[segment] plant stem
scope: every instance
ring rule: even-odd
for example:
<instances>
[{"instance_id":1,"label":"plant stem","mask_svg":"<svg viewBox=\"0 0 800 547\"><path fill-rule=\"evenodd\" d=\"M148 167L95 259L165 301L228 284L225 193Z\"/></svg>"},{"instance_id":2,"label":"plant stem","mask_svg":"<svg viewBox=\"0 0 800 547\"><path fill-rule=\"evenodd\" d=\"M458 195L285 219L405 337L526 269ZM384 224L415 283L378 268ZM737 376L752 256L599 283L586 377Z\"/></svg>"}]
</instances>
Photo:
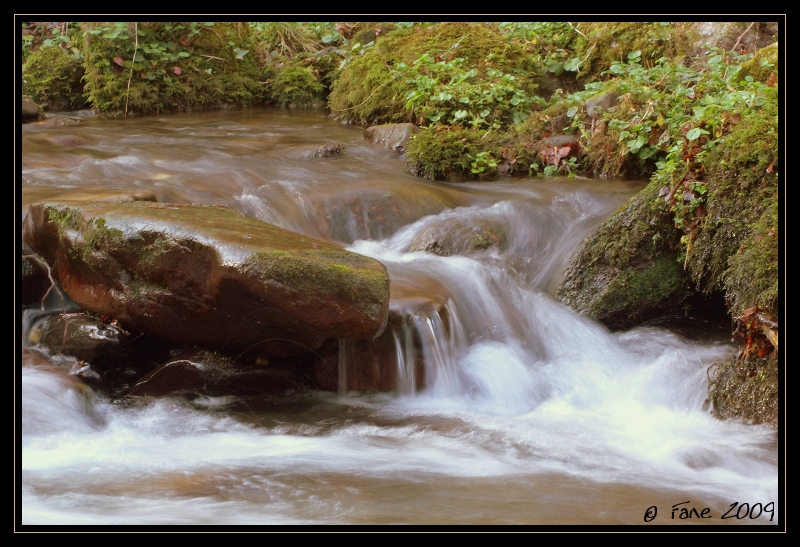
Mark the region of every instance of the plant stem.
<instances>
[{"instance_id":1,"label":"plant stem","mask_svg":"<svg viewBox=\"0 0 800 547\"><path fill-rule=\"evenodd\" d=\"M126 95L126 99L124 113L124 117L127 117L128 109L128 104L129 92L132 78L132 74L136 56L138 49L138 23L134 21L135 43L135 48L133 56L131 63L131 69L129 75L129 79L127 84Z\"/></svg>"}]
</instances>

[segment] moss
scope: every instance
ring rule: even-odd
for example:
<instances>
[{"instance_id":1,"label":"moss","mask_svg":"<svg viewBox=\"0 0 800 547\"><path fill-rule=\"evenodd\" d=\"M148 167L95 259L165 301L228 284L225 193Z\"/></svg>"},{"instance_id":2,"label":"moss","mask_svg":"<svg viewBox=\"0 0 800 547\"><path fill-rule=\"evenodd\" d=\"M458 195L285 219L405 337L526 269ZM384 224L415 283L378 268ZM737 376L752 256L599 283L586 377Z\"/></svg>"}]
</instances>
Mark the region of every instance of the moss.
<instances>
[{"instance_id":1,"label":"moss","mask_svg":"<svg viewBox=\"0 0 800 547\"><path fill-rule=\"evenodd\" d=\"M779 369L777 352L773 352L767 357L741 355L714 366L710 371L713 378L709 385L709 397L714 414L720 418L737 418L750 423L765 423L777 426L778 420L779 386Z\"/></svg>"},{"instance_id":2,"label":"moss","mask_svg":"<svg viewBox=\"0 0 800 547\"><path fill-rule=\"evenodd\" d=\"M778 316L779 294L779 285L778 266L779 262L777 241L779 232L778 223L778 203L777 194L766 197L764 213L754 224L750 235L743 242L738 251L729 260L729 268L724 280L725 292L733 315L738 316L746 309L756 306L768 310L774 315Z\"/></svg>"},{"instance_id":3,"label":"moss","mask_svg":"<svg viewBox=\"0 0 800 547\"><path fill-rule=\"evenodd\" d=\"M62 206L54 207L52 206L47 208L47 217L49 221L56 224L59 232L61 234L66 230L77 230L82 226L83 220L81 213L78 209L67 206Z\"/></svg>"},{"instance_id":4,"label":"moss","mask_svg":"<svg viewBox=\"0 0 800 547\"><path fill-rule=\"evenodd\" d=\"M778 73L779 69L779 53L777 42L757 51L752 59L743 64L739 76L743 79L750 75L755 80L763 83L767 81L773 73Z\"/></svg>"},{"instance_id":5,"label":"moss","mask_svg":"<svg viewBox=\"0 0 800 547\"><path fill-rule=\"evenodd\" d=\"M468 129L457 126L451 127L440 126L435 128L425 128L410 138L406 145L407 165L412 174L426 179L456 182L460 180L473 178L472 164L479 152L488 151L492 156L499 164L501 148L497 149L494 135L484 141L487 132ZM496 168L488 168L480 175L491 176L497 173Z\"/></svg>"},{"instance_id":6,"label":"moss","mask_svg":"<svg viewBox=\"0 0 800 547\"><path fill-rule=\"evenodd\" d=\"M653 62L662 57L674 58L689 53L694 41L693 23L672 22L668 23L652 22L648 23L638 22L593 22L582 24L581 29L589 41L580 41L575 54L583 60L580 70L579 80L585 83L603 79L603 72L607 70L614 61L626 62L628 54L635 51L641 51L641 60L644 66L650 66Z\"/></svg>"},{"instance_id":7,"label":"moss","mask_svg":"<svg viewBox=\"0 0 800 547\"><path fill-rule=\"evenodd\" d=\"M268 96L272 103L282 106L311 106L322 103L323 86L309 68L297 66L288 66L279 70L275 76L269 81Z\"/></svg>"},{"instance_id":8,"label":"moss","mask_svg":"<svg viewBox=\"0 0 800 547\"><path fill-rule=\"evenodd\" d=\"M70 110L85 107L82 78L84 70L79 60L68 54L62 47L52 46L44 46L32 53L23 66L23 94L31 96L35 102L50 110Z\"/></svg>"},{"instance_id":9,"label":"moss","mask_svg":"<svg viewBox=\"0 0 800 547\"><path fill-rule=\"evenodd\" d=\"M735 307L747 307L757 291L750 297L730 292L751 292L755 289L745 289L747 276L757 271L772 278L761 277L760 282L765 288L777 283L777 256L778 132L778 106L776 100L767 102L763 108L743 118L733 129L708 155L704 163L707 175L708 195L707 210L694 243L688 266L693 278L700 289L707 293L717 290L727 290L728 301L740 303ZM735 261L737 268L731 268L730 260L737 254L742 255ZM748 256L757 261L749 264L743 256Z\"/></svg>"},{"instance_id":10,"label":"moss","mask_svg":"<svg viewBox=\"0 0 800 547\"><path fill-rule=\"evenodd\" d=\"M485 76L490 67L515 76L518 85L530 95L534 94L541 71L532 55L526 53L522 44L510 44L496 24L457 22L395 30L377 38L374 45L365 51L363 55L355 57L339 72L328 99L329 107L340 120L348 122L377 124L399 122L416 122L412 112L406 110L407 95L413 83L395 77L392 66L398 63L412 64L425 52L435 56L451 52L465 59L466 65L478 71L479 78Z\"/></svg>"},{"instance_id":11,"label":"moss","mask_svg":"<svg viewBox=\"0 0 800 547\"><path fill-rule=\"evenodd\" d=\"M614 318L615 322L630 324L641 321L640 316L654 309L661 307L663 301L671 299L682 287L683 278L680 267L675 264L674 256L661 255L653 263L640 270L632 268L623 270L621 274L610 282L601 296L593 301L589 311L594 317Z\"/></svg>"},{"instance_id":12,"label":"moss","mask_svg":"<svg viewBox=\"0 0 800 547\"><path fill-rule=\"evenodd\" d=\"M691 295L688 284L689 278L676 260L678 254L674 243L679 237L668 213L659 203L657 183L651 182L648 186L609 217L592 237L588 238L580 252L576 255L565 273L564 279L556 295L559 300L580 312L603 322L611 328L627 328L655 316L681 309Z\"/></svg>"},{"instance_id":13,"label":"moss","mask_svg":"<svg viewBox=\"0 0 800 547\"><path fill-rule=\"evenodd\" d=\"M308 301L320 294L339 295L354 302L372 319L377 319L389 297L389 284L385 269L370 269L362 267L360 263L374 264L372 260L344 251L322 250L324 251L301 251L296 253L282 252L257 252L243 264L243 269L254 273L265 283L280 283L295 290L298 298Z\"/></svg>"},{"instance_id":14,"label":"moss","mask_svg":"<svg viewBox=\"0 0 800 547\"><path fill-rule=\"evenodd\" d=\"M201 23L161 22L142 22L134 24L86 23L85 37L86 97L97 110L108 115L141 114L223 107L227 105L246 106L263 101L264 90L259 81L260 69L254 55L247 55L254 47L249 34L249 25L242 23L218 23L208 26ZM139 35L138 47L134 35L137 30Z\"/></svg>"}]
</instances>

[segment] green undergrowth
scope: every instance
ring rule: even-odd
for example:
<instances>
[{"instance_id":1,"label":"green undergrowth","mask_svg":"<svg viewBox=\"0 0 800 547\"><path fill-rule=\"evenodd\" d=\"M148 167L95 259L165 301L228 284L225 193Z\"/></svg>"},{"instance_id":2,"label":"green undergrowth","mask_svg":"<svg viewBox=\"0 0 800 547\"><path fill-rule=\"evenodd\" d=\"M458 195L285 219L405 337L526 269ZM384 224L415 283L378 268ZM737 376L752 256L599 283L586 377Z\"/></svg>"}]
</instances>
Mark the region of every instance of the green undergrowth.
<instances>
[{"instance_id":1,"label":"green undergrowth","mask_svg":"<svg viewBox=\"0 0 800 547\"><path fill-rule=\"evenodd\" d=\"M139 23L85 23L85 91L87 100L100 112L111 115L128 115L258 104L263 99L264 87L259 83L260 67L253 55L248 55L253 48L248 24L244 23L216 23L180 22L168 23L143 22Z\"/></svg>"},{"instance_id":2,"label":"green undergrowth","mask_svg":"<svg viewBox=\"0 0 800 547\"><path fill-rule=\"evenodd\" d=\"M360 55L352 57L340 71L329 96L329 106L333 114L343 122L376 124L395 122L410 122L425 125L436 122L472 124L476 127L491 125L509 115L513 120L515 110L519 119L534 100L540 72L534 57L519 45L510 43L496 24L465 23L441 23L427 27L419 26L394 30L379 38ZM490 105L499 94L508 99L497 105Z\"/></svg>"},{"instance_id":3,"label":"green undergrowth","mask_svg":"<svg viewBox=\"0 0 800 547\"><path fill-rule=\"evenodd\" d=\"M82 78L84 73L83 67L79 59L69 53L66 49L56 45L49 45L41 47L29 55L23 66L23 78L22 93L29 96L46 110L72 110L81 108L85 106Z\"/></svg>"}]
</instances>

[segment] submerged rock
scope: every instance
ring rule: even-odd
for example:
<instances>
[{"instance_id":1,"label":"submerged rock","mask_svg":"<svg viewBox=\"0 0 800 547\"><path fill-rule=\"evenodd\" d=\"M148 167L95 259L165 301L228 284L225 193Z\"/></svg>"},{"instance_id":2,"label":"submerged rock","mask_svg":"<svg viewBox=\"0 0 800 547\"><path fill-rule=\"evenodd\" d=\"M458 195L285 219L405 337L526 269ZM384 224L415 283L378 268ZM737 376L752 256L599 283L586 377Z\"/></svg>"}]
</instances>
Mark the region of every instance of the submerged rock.
<instances>
[{"instance_id":1,"label":"submerged rock","mask_svg":"<svg viewBox=\"0 0 800 547\"><path fill-rule=\"evenodd\" d=\"M86 310L116 319L127 330L149 333L169 341L229 352L249 352L273 356L305 352L317 347L327 338L374 338L384 330L388 316L389 282L385 267L376 260L347 251L331 243L308 238L221 207L133 202L105 203L41 202L31 204L23 226L23 241L47 262L67 294Z\"/></svg>"},{"instance_id":2,"label":"submerged rock","mask_svg":"<svg viewBox=\"0 0 800 547\"><path fill-rule=\"evenodd\" d=\"M409 245L408 252L423 251L443 256L460 255L466 255L492 248L499 250L504 250L507 244L505 228L502 222L490 219L461 219L451 218L430 224L421 231L414 237Z\"/></svg>"}]
</instances>

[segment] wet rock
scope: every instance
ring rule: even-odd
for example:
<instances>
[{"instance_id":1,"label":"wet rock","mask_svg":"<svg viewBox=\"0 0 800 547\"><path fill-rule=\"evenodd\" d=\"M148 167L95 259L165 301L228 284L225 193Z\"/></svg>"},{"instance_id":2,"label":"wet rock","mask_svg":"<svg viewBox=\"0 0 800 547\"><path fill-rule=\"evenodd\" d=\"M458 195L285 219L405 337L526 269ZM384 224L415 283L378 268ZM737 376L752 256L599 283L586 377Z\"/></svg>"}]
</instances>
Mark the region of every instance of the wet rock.
<instances>
[{"instance_id":1,"label":"wet rock","mask_svg":"<svg viewBox=\"0 0 800 547\"><path fill-rule=\"evenodd\" d=\"M22 95L21 118L22 123L28 123L38 121L44 118L43 110L30 96Z\"/></svg>"},{"instance_id":2,"label":"wet rock","mask_svg":"<svg viewBox=\"0 0 800 547\"><path fill-rule=\"evenodd\" d=\"M319 145L294 145L287 147L282 147L280 150L281 155L285 157L298 158L324 158L344 155L345 148L342 144L332 141Z\"/></svg>"},{"instance_id":3,"label":"wet rock","mask_svg":"<svg viewBox=\"0 0 800 547\"><path fill-rule=\"evenodd\" d=\"M291 370L273 369L247 371L236 375L230 379L226 385L226 395L244 396L281 394L285 392L309 387L309 383L304 380L302 376Z\"/></svg>"},{"instance_id":4,"label":"wet rock","mask_svg":"<svg viewBox=\"0 0 800 547\"><path fill-rule=\"evenodd\" d=\"M198 381L201 375L201 371L197 364L187 360L177 360L165 364L141 379L131 388L129 394L136 396L148 396L161 397L175 392L192 389Z\"/></svg>"},{"instance_id":5,"label":"wet rock","mask_svg":"<svg viewBox=\"0 0 800 547\"><path fill-rule=\"evenodd\" d=\"M297 357L303 359L303 366L310 368L310 375L316 388L330 391L393 392L409 393L423 389L425 382L425 354L419 326L437 323L449 324L445 299L448 291L433 279L393 280L392 289L392 301L386 330L374 340L328 339L317 351Z\"/></svg>"},{"instance_id":6,"label":"wet rock","mask_svg":"<svg viewBox=\"0 0 800 547\"><path fill-rule=\"evenodd\" d=\"M82 123L82 120L72 117L64 116L50 115L40 122L38 122L42 125L55 126L60 126L77 125Z\"/></svg>"},{"instance_id":7,"label":"wet rock","mask_svg":"<svg viewBox=\"0 0 800 547\"><path fill-rule=\"evenodd\" d=\"M553 135L555 136L548 137L542 140L541 143L542 147L560 147L570 145L579 141L579 135Z\"/></svg>"},{"instance_id":8,"label":"wet rock","mask_svg":"<svg viewBox=\"0 0 800 547\"><path fill-rule=\"evenodd\" d=\"M408 140L414 135L420 131L419 127L411 123L400 123L398 124L389 124L367 127L364 132L364 138L370 142L392 150L403 151Z\"/></svg>"},{"instance_id":9,"label":"wet rock","mask_svg":"<svg viewBox=\"0 0 800 547\"><path fill-rule=\"evenodd\" d=\"M46 267L34 257L28 257L24 256L21 258L20 303L25 306L41 305L42 300L51 286L51 284Z\"/></svg>"},{"instance_id":10,"label":"wet rock","mask_svg":"<svg viewBox=\"0 0 800 547\"><path fill-rule=\"evenodd\" d=\"M502 222L491 219L466 219L450 218L428 225L413 238L408 248L408 252L421 251L430 252L441 256L466 255L491 248L499 250L505 250L507 243L505 228Z\"/></svg>"},{"instance_id":11,"label":"wet rock","mask_svg":"<svg viewBox=\"0 0 800 547\"><path fill-rule=\"evenodd\" d=\"M134 382L157 367L166 360L175 346L151 336L130 333L119 327L116 321L108 322L81 312L57 313L28 310L36 313L37 317L32 319L26 333L25 344L43 349L52 355L64 355L76 360L70 371L89 384L112 393L119 393L126 390Z\"/></svg>"},{"instance_id":12,"label":"wet rock","mask_svg":"<svg viewBox=\"0 0 800 547\"><path fill-rule=\"evenodd\" d=\"M65 290L83 309L115 319L128 331L148 333L168 341L228 352L250 352L272 356L287 355L313 350L329 337L373 338L383 331L388 317L389 282L385 267L378 261L345 250L329 242L315 240L239 214L225 207L129 202L107 203L43 202L31 204L23 226L23 240L52 266L55 275Z\"/></svg>"},{"instance_id":13,"label":"wet rock","mask_svg":"<svg viewBox=\"0 0 800 547\"><path fill-rule=\"evenodd\" d=\"M336 142L330 142L323 145L319 146L312 151L311 155L316 158L325 157L329 157L341 155L344 153L344 147L340 144Z\"/></svg>"},{"instance_id":14,"label":"wet rock","mask_svg":"<svg viewBox=\"0 0 800 547\"><path fill-rule=\"evenodd\" d=\"M110 361L118 360L123 348L129 344L130 334L115 325L106 324L83 313L66 313L46 316L35 323L28 332L28 343L37 344L45 348L52 354L66 354L83 361L94 363L101 366Z\"/></svg>"},{"instance_id":15,"label":"wet rock","mask_svg":"<svg viewBox=\"0 0 800 547\"><path fill-rule=\"evenodd\" d=\"M439 193L434 189L415 188L407 189L400 188L390 191L378 189L355 188L351 190L338 189L334 192L310 196L320 223L320 230L335 240L350 243L358 239L380 239L390 236L402 227L422 217L439 213L455 204L443 193Z\"/></svg>"},{"instance_id":16,"label":"wet rock","mask_svg":"<svg viewBox=\"0 0 800 547\"><path fill-rule=\"evenodd\" d=\"M586 115L591 118L595 119L600 117L600 112L609 110L611 108L616 105L619 95L614 92L609 92L598 97L590 99L585 103Z\"/></svg>"}]
</instances>

